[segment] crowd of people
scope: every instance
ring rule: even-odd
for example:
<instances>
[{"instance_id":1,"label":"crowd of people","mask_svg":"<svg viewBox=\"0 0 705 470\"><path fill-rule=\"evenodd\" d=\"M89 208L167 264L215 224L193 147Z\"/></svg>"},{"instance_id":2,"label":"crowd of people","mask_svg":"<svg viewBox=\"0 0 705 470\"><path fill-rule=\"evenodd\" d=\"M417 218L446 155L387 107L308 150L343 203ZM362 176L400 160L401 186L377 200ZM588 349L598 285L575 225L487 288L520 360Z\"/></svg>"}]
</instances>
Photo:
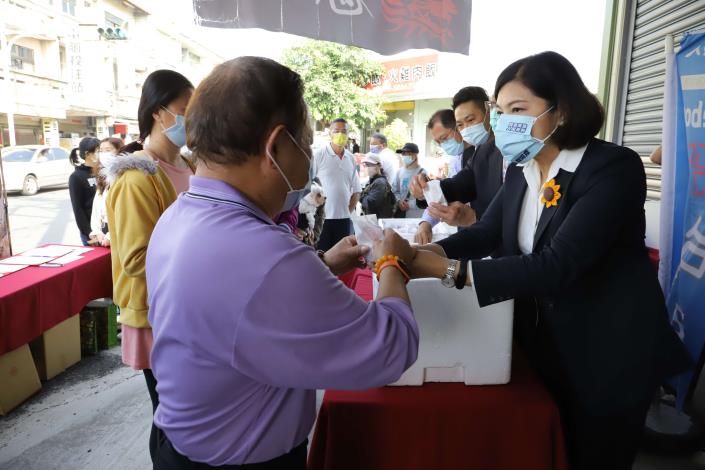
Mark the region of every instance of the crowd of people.
<instances>
[{"instance_id":1,"label":"crowd of people","mask_svg":"<svg viewBox=\"0 0 705 470\"><path fill-rule=\"evenodd\" d=\"M410 141L394 152L383 134L373 134L362 163L370 180L363 190L348 136L348 123L342 117L330 121L330 143L313 149L301 78L289 68L264 58L242 57L221 64L195 89L186 78L174 71L158 70L146 79L138 109L140 140L123 148L115 140L84 139L71 156L77 167L70 181L72 201L83 243L112 247L113 297L121 312L123 362L144 373L154 412L149 448L155 468L305 468L307 438L315 417L315 389L363 389L393 383L417 358L419 334L406 287L410 278L438 278L446 288L474 289L481 307L514 298L515 340L559 406L572 469L629 469L634 458L648 406L659 383L690 366L688 356L668 323L664 300L644 245L645 174L640 158L632 150L594 138L603 124L603 110L570 63L557 53L545 52L512 63L499 75L491 98L481 87L469 86L457 91L450 108L436 111L427 123L431 137L451 158L450 176L439 183L447 205L423 200L429 177L419 163L419 147ZM365 214L420 219L414 247L390 230L372 247L358 245L350 225L359 203ZM380 287L375 301L365 302L335 277L359 266L371 251ZM460 227L458 233L437 243L431 243L433 226L440 221ZM180 155L184 144L191 152L190 160Z\"/></svg>"}]
</instances>

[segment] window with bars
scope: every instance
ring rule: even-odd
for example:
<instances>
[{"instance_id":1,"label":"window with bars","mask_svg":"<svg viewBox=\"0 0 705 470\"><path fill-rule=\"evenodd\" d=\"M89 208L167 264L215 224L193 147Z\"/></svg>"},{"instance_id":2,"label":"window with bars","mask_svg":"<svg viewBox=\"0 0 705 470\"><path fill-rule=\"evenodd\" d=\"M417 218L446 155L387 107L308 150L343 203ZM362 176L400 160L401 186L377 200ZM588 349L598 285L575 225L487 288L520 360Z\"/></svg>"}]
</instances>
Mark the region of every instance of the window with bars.
<instances>
[{"instance_id":1,"label":"window with bars","mask_svg":"<svg viewBox=\"0 0 705 470\"><path fill-rule=\"evenodd\" d=\"M19 70L34 71L34 50L30 48L16 44L12 46L11 53L11 60L12 68Z\"/></svg>"}]
</instances>

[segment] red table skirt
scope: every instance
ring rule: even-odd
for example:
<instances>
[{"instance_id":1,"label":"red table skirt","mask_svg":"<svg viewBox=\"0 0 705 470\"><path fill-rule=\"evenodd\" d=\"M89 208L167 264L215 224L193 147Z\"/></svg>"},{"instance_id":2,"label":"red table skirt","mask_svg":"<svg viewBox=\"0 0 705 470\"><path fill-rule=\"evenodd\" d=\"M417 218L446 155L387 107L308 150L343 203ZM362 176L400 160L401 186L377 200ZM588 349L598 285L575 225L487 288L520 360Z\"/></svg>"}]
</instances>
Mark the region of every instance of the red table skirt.
<instances>
[{"instance_id":1,"label":"red table skirt","mask_svg":"<svg viewBox=\"0 0 705 470\"><path fill-rule=\"evenodd\" d=\"M319 414L309 455L308 470L395 470L450 470L473 469L512 470L561 470L567 468L558 408L527 364L518 357L514 359L511 384L492 386L467 386L455 383L431 383L418 387L386 387L363 391L327 391ZM345 280L356 278L359 285L353 286L361 296L369 298L371 289L369 272L361 271Z\"/></svg>"},{"instance_id":2,"label":"red table skirt","mask_svg":"<svg viewBox=\"0 0 705 470\"><path fill-rule=\"evenodd\" d=\"M47 330L77 313L90 301L99 298L112 296L112 280L110 250L106 248L96 248L90 252L83 254L83 258L66 266L57 268L29 267L17 272L0 277L0 355L24 345Z\"/></svg>"}]
</instances>

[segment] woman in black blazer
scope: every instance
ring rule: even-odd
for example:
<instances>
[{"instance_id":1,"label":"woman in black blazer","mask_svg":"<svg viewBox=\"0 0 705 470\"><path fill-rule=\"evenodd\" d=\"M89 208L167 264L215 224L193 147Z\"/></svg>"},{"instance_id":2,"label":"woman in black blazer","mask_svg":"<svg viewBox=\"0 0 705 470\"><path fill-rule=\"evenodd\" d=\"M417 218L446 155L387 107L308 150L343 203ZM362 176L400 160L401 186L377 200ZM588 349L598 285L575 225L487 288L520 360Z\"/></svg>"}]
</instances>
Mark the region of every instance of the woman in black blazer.
<instances>
[{"instance_id":1,"label":"woman in black blazer","mask_svg":"<svg viewBox=\"0 0 705 470\"><path fill-rule=\"evenodd\" d=\"M414 277L440 277L446 286L471 286L476 291L480 307L515 298L515 339L555 399L560 409L571 469L631 469L651 397L663 380L689 367L688 355L668 322L664 299L645 247L645 173L639 156L632 150L593 138L602 125L603 111L598 101L585 87L573 65L557 53L547 52L519 60L503 71L496 84L498 121L495 128L496 144L510 163L504 184L482 218L475 225L434 245L421 246L411 267ZM481 259L499 250L500 258Z\"/></svg>"}]
</instances>

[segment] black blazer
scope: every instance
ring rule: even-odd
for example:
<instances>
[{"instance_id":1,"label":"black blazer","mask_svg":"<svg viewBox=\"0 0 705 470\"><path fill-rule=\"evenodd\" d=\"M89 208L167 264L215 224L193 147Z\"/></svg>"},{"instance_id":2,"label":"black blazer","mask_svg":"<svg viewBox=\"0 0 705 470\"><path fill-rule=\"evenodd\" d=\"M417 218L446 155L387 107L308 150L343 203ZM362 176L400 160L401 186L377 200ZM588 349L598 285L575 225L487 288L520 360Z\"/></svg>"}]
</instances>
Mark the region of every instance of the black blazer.
<instances>
[{"instance_id":1,"label":"black blazer","mask_svg":"<svg viewBox=\"0 0 705 470\"><path fill-rule=\"evenodd\" d=\"M592 138L575 173L560 170L556 178L562 196L557 206L541 211L532 254L522 255L518 242L518 223L527 185L521 168L513 165L508 168L505 183L480 221L440 243L449 257L473 259L472 273L479 303L483 306L515 298L515 338L561 404L578 406L585 411L598 413L628 409L648 399L660 381L689 367L689 356L669 324L663 295L648 257L644 241L645 227L644 203L646 192L645 172L639 156L632 150ZM500 250L501 258L480 260L496 250Z\"/></svg>"},{"instance_id":2,"label":"black blazer","mask_svg":"<svg viewBox=\"0 0 705 470\"><path fill-rule=\"evenodd\" d=\"M441 188L448 202L459 201L465 203L470 202L479 220L482 217L494 197L502 185L503 179L503 158L500 151L495 146L494 135L488 141L477 147L470 147L463 153L463 159L467 162L462 170L452 177L441 181ZM472 152L469 158L465 158L468 152Z\"/></svg>"}]
</instances>

